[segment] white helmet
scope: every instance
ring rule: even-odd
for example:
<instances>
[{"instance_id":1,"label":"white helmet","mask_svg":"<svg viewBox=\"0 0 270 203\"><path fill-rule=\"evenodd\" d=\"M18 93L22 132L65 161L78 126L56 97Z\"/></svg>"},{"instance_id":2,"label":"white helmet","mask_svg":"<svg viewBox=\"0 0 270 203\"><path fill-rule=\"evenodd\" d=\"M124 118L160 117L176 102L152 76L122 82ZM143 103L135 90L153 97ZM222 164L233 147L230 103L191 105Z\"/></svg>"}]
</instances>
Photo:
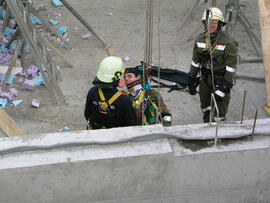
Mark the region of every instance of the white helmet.
<instances>
[{"instance_id":1,"label":"white helmet","mask_svg":"<svg viewBox=\"0 0 270 203\"><path fill-rule=\"evenodd\" d=\"M203 13L203 15L201 19L202 22L206 21L207 10L208 12L209 10L209 20L216 20L220 21L224 24L225 22L222 11L218 8L216 7L209 7L211 8L207 8Z\"/></svg>"},{"instance_id":2,"label":"white helmet","mask_svg":"<svg viewBox=\"0 0 270 203\"><path fill-rule=\"evenodd\" d=\"M100 62L99 69L96 75L98 79L102 82L107 83L111 83L117 81L123 75L124 71L124 66L122 58L115 56L110 56L105 58Z\"/></svg>"}]
</instances>

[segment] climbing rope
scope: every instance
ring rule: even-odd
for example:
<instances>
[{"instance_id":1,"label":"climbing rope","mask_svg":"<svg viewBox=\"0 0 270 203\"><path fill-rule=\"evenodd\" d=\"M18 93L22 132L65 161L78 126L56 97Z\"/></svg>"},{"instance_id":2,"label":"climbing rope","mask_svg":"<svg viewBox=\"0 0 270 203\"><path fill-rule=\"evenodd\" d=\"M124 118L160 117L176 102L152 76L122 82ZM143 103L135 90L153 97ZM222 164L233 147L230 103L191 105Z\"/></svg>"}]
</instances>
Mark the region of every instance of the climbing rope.
<instances>
[{"instance_id":1,"label":"climbing rope","mask_svg":"<svg viewBox=\"0 0 270 203\"><path fill-rule=\"evenodd\" d=\"M153 44L152 46L153 38L153 0L148 0L147 3L147 11L146 16L147 20L146 33L145 48L143 68L143 88L146 88L147 84L146 85L146 81L148 81L150 74L148 69L149 68L147 67L152 65L152 50ZM154 105L156 112L156 121L160 120L157 118L161 117L160 113L161 99L159 95L160 95L160 26L160 2L159 0L158 9L158 51L159 49L158 56L159 54L158 61L159 59L158 64L159 64L158 69L158 106ZM142 105L142 118L143 118L145 110L145 104L149 98L144 98L144 101ZM162 119L160 119L162 124L163 124ZM141 124L144 125L144 123Z\"/></svg>"}]
</instances>

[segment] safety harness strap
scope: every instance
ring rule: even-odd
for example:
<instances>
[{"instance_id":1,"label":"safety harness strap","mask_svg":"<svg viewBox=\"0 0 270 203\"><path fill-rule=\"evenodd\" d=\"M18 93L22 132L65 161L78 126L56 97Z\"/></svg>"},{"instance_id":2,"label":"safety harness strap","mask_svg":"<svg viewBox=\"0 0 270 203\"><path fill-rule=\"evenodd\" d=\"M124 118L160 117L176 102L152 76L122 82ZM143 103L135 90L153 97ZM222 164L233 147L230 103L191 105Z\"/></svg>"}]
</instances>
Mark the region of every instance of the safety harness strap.
<instances>
[{"instance_id":1,"label":"safety harness strap","mask_svg":"<svg viewBox=\"0 0 270 203\"><path fill-rule=\"evenodd\" d=\"M107 103L106 100L101 88L98 88L99 98L100 96L101 102L105 102L104 104L107 109L109 104L110 106L118 97L122 95L122 93L123 92L119 91L112 96L108 101Z\"/></svg>"},{"instance_id":2,"label":"safety harness strap","mask_svg":"<svg viewBox=\"0 0 270 203\"><path fill-rule=\"evenodd\" d=\"M145 93L144 89L139 96L140 97L136 100L133 100L133 106L137 109L141 108L141 105L143 101Z\"/></svg>"}]
</instances>

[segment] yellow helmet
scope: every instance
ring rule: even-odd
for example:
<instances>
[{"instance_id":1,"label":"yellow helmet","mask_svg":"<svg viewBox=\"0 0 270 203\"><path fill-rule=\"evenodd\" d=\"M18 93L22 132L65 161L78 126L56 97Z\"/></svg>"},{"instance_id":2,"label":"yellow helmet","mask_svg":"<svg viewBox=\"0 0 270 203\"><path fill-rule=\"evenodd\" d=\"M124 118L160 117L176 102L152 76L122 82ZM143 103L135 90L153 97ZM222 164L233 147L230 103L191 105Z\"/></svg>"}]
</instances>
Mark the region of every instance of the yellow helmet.
<instances>
[{"instance_id":1,"label":"yellow helmet","mask_svg":"<svg viewBox=\"0 0 270 203\"><path fill-rule=\"evenodd\" d=\"M225 22L222 11L219 8L215 7L209 7L211 8L207 8L203 13L203 15L201 19L202 22L206 21L206 17L208 10L209 12L209 20L215 20L220 21L224 24Z\"/></svg>"},{"instance_id":2,"label":"yellow helmet","mask_svg":"<svg viewBox=\"0 0 270 203\"><path fill-rule=\"evenodd\" d=\"M102 60L99 66L99 69L96 75L97 78L102 82L107 83L111 83L117 81L123 75L124 71L124 66L122 58L115 56L108 56Z\"/></svg>"}]
</instances>

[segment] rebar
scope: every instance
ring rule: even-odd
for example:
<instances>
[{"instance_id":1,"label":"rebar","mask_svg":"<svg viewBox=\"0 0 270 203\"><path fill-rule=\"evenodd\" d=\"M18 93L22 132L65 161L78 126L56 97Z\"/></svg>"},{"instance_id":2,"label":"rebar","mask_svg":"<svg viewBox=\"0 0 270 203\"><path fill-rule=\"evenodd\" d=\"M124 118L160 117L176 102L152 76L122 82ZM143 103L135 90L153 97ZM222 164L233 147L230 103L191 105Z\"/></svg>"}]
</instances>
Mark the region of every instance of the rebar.
<instances>
[{"instance_id":1,"label":"rebar","mask_svg":"<svg viewBox=\"0 0 270 203\"><path fill-rule=\"evenodd\" d=\"M246 95L246 91L245 89L244 93L242 106L242 110L240 122L242 125L244 113L245 105Z\"/></svg>"}]
</instances>

